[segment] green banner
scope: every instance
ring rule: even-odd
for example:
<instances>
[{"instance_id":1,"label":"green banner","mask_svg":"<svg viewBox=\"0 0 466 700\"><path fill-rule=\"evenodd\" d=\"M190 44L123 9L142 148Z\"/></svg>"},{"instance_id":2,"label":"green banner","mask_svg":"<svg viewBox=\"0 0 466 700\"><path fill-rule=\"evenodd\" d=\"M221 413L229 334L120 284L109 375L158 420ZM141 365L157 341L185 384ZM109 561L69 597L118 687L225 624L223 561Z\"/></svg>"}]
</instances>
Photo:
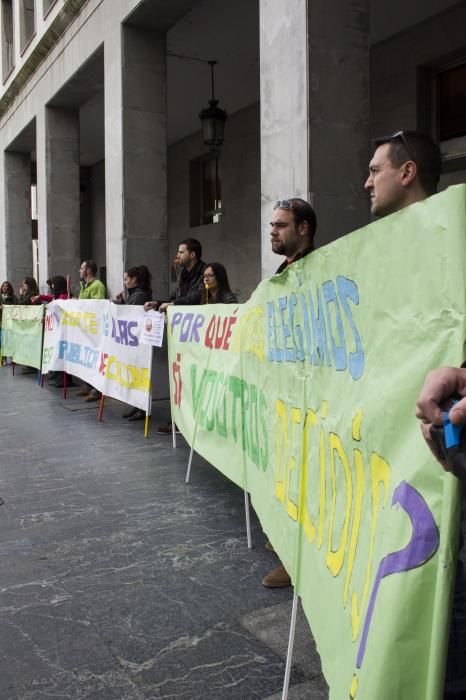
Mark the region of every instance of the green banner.
<instances>
[{"instance_id":1,"label":"green banner","mask_svg":"<svg viewBox=\"0 0 466 700\"><path fill-rule=\"evenodd\" d=\"M15 363L40 369L41 364L44 306L18 306L4 306L2 316L2 332L1 355L11 357Z\"/></svg>"},{"instance_id":2,"label":"green banner","mask_svg":"<svg viewBox=\"0 0 466 700\"><path fill-rule=\"evenodd\" d=\"M353 697L363 700L438 700L442 695L450 607L455 567L459 504L457 480L442 470L423 443L415 415L415 401L428 369L463 362L466 309L466 186L458 186L344 237L297 262L280 275L262 282L246 304L235 306L172 307L169 312L169 348L173 418L193 448L249 493L264 529L291 576L315 637L332 700Z\"/></svg>"}]
</instances>

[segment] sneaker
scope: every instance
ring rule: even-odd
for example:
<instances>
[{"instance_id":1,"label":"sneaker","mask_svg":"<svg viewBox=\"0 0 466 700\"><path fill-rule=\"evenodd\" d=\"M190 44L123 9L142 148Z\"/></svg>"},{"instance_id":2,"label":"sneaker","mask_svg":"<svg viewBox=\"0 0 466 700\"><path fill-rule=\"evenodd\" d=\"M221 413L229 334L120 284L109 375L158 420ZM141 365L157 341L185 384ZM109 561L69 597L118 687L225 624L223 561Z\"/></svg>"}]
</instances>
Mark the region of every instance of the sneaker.
<instances>
[{"instance_id":1,"label":"sneaker","mask_svg":"<svg viewBox=\"0 0 466 700\"><path fill-rule=\"evenodd\" d=\"M271 552L275 552L274 548L271 542L269 541L267 541L264 546L266 550L270 551Z\"/></svg>"},{"instance_id":2,"label":"sneaker","mask_svg":"<svg viewBox=\"0 0 466 700\"><path fill-rule=\"evenodd\" d=\"M76 396L85 397L86 397L90 394L91 390L90 389L86 387L83 387L76 392Z\"/></svg>"},{"instance_id":3,"label":"sneaker","mask_svg":"<svg viewBox=\"0 0 466 700\"><path fill-rule=\"evenodd\" d=\"M122 418L129 419L136 414L139 409L135 407L132 407L124 413L122 414Z\"/></svg>"},{"instance_id":4,"label":"sneaker","mask_svg":"<svg viewBox=\"0 0 466 700\"><path fill-rule=\"evenodd\" d=\"M280 588L287 587L291 585L291 580L284 566L282 564L270 572L262 579L262 583L265 587L272 588Z\"/></svg>"}]
</instances>

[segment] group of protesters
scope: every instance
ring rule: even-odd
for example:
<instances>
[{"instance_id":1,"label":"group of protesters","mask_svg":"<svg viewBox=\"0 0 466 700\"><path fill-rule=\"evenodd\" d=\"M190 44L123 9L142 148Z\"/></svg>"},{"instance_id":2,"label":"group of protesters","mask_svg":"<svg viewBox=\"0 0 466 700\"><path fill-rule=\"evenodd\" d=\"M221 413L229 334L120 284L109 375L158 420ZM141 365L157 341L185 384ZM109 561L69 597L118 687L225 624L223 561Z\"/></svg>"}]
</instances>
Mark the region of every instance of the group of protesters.
<instances>
[{"instance_id":1,"label":"group of protesters","mask_svg":"<svg viewBox=\"0 0 466 700\"><path fill-rule=\"evenodd\" d=\"M152 299L152 276L146 265L133 266L124 271L123 288L112 300L115 304L143 305L145 310L155 309L164 312L172 304L192 304L237 303L237 296L232 292L225 267L220 262L205 263L202 259L202 245L197 239L187 238L179 244L175 260L176 278L176 286L168 301ZM46 304L56 299L68 299L72 297L69 282L65 277L58 275L47 280L48 294L40 294L36 280L29 277L24 278L19 290L19 296L15 295L12 284L6 280L1 286L2 303L0 307L0 329L2 304ZM106 299L106 287L97 277L97 264L91 260L84 260L79 269L80 282L79 299ZM73 377L67 374L65 379L62 372L49 372L48 382L61 389L66 381L68 386L73 385ZM100 400L101 394L94 388L86 384L79 388L77 394L87 402ZM122 416L132 421L145 418L145 413L139 409L132 407ZM163 434L171 432L171 424L160 426L159 431Z\"/></svg>"},{"instance_id":2,"label":"group of protesters","mask_svg":"<svg viewBox=\"0 0 466 700\"><path fill-rule=\"evenodd\" d=\"M431 137L417 131L397 131L389 136L375 140L375 152L369 165L369 176L365 184L371 200L371 212L374 216L383 217L401 210L434 194L440 177L441 158L439 149ZM177 270L176 288L168 300L156 300L152 299L151 274L145 265L129 268L124 275L124 290L113 299L114 303L143 305L145 310L156 309L164 313L169 305L190 305L216 303L237 303L237 296L232 292L225 267L215 262L207 264L203 261L201 243L192 237L179 242L176 258ZM273 252L286 257L278 268L276 274L283 272L287 267L313 251L317 221L315 211L309 203L297 196L276 201L270 223L271 248ZM453 609L444 698L450 700L466 697L466 676L464 660L466 653L466 587L463 567L459 561ZM447 368L431 374L420 396L418 404L418 416L423 422L423 434L432 447L430 423L441 424L443 413L442 402L452 394L466 395L466 369ZM34 280L26 277L16 298L11 283L5 281L1 287L1 304L32 303L48 302L53 298L68 298L69 292L64 277L55 277L50 281L51 295L40 295ZM84 261L80 269L81 287L79 299L92 299L105 298L105 287L96 277L97 268L92 261ZM291 584L290 577L281 564L263 579L264 586L283 587ZM466 398L452 412L453 422L466 420ZM125 415L134 419L139 409L134 409ZM448 468L444 458L435 453L444 467Z\"/></svg>"}]
</instances>

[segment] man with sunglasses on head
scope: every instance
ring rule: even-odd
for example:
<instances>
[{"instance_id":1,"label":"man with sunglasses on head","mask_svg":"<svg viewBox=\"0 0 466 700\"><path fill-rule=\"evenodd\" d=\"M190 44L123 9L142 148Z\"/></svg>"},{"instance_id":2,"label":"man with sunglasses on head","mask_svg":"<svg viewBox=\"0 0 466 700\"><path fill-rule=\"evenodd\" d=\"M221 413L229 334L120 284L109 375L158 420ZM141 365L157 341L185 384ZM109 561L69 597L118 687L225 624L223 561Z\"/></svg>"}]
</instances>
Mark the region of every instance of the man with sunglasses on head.
<instances>
[{"instance_id":1,"label":"man with sunglasses on head","mask_svg":"<svg viewBox=\"0 0 466 700\"><path fill-rule=\"evenodd\" d=\"M416 131L399 131L389 136L379 138L374 141L376 149L369 165L369 176L364 186L370 194L372 215L380 217L386 216L435 194L440 176L441 166L441 155L438 146L429 135Z\"/></svg>"},{"instance_id":2,"label":"man with sunglasses on head","mask_svg":"<svg viewBox=\"0 0 466 700\"><path fill-rule=\"evenodd\" d=\"M303 258L314 250L314 240L317 224L315 212L310 204L301 198L295 197L277 201L274 206L274 211L270 223L271 229L270 233L272 250L276 254L285 256L285 260L281 264L275 274L280 274L290 265L298 260ZM291 580L284 566L280 564L263 578L262 582L264 586L271 588L280 588L290 586ZM269 542L266 548L273 549Z\"/></svg>"},{"instance_id":3,"label":"man with sunglasses on head","mask_svg":"<svg viewBox=\"0 0 466 700\"><path fill-rule=\"evenodd\" d=\"M369 165L369 176L365 184L371 198L371 212L374 216L383 217L398 211L414 203L422 201L436 192L441 170L441 154L437 145L429 135L416 131L396 131L392 135L374 140L376 149ZM459 559L455 591L447 663L444 700L458 700L466 698L466 586L463 564ZM425 421L432 420L432 408L435 402L431 397L446 398L445 387L442 383L442 372L460 373L464 371L450 369L431 373L418 401L418 417Z\"/></svg>"}]
</instances>

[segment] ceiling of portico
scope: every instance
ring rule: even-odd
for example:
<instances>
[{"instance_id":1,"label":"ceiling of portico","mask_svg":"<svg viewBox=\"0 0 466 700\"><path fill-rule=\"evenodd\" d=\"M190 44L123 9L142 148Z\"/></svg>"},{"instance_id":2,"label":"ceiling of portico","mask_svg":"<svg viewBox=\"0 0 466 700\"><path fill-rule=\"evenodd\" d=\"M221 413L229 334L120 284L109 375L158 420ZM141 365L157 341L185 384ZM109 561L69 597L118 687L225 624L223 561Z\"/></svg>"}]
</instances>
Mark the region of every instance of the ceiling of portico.
<instances>
[{"instance_id":1,"label":"ceiling of portico","mask_svg":"<svg viewBox=\"0 0 466 700\"><path fill-rule=\"evenodd\" d=\"M221 105L230 115L259 100L259 0L142 0L139 6L125 21L129 24L167 32L167 107L169 144L176 142L200 130L199 111L207 105L210 94L210 69L206 62L210 60L218 60L215 72L216 95ZM382 41L457 4L459 0L389 0L371 0L371 44ZM87 68L87 75L94 73L92 92L80 108L81 134L81 160L83 165L91 165L104 157L103 100L102 87L98 85L103 76L103 63L101 54ZM68 85L67 92L61 92L59 99L82 98L85 82L83 74L72 87ZM96 95L96 85L101 91Z\"/></svg>"},{"instance_id":2,"label":"ceiling of portico","mask_svg":"<svg viewBox=\"0 0 466 700\"><path fill-rule=\"evenodd\" d=\"M386 39L393 35L401 32L456 5L465 4L456 0L371 0L370 4L371 10L371 33L370 38L371 44L377 43Z\"/></svg>"}]
</instances>

